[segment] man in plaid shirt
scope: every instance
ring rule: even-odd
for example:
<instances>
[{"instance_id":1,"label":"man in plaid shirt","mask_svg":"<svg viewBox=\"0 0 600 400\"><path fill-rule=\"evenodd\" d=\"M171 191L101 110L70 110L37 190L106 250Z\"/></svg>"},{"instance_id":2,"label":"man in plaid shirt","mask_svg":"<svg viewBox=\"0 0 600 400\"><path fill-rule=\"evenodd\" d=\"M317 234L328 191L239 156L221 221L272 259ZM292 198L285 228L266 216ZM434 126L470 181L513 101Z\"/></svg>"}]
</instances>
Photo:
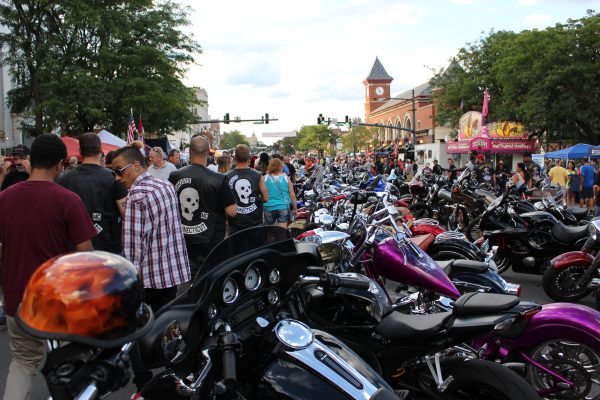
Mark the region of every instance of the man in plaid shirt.
<instances>
[{"instance_id":1,"label":"man in plaid shirt","mask_svg":"<svg viewBox=\"0 0 600 400\"><path fill-rule=\"evenodd\" d=\"M116 151L112 164L117 178L130 190L126 201L123 225L123 253L137 268L145 289L145 301L155 312L176 297L177 286L190 280L190 271L184 237L181 225L177 196L173 185L167 181L156 179L146 171L144 157L138 149L132 146L126 146Z\"/></svg>"}]
</instances>

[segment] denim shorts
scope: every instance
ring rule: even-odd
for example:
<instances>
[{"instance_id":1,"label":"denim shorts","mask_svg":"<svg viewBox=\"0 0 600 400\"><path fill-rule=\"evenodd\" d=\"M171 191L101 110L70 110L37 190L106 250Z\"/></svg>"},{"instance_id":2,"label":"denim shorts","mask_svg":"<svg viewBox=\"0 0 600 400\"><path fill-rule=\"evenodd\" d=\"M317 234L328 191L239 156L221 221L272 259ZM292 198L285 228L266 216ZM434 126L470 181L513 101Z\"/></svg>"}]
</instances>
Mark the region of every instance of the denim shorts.
<instances>
[{"instance_id":1,"label":"denim shorts","mask_svg":"<svg viewBox=\"0 0 600 400\"><path fill-rule=\"evenodd\" d=\"M264 219L265 225L268 225L276 223L287 223L288 221L290 210L286 208L287 209L273 210L269 211L264 209Z\"/></svg>"}]
</instances>

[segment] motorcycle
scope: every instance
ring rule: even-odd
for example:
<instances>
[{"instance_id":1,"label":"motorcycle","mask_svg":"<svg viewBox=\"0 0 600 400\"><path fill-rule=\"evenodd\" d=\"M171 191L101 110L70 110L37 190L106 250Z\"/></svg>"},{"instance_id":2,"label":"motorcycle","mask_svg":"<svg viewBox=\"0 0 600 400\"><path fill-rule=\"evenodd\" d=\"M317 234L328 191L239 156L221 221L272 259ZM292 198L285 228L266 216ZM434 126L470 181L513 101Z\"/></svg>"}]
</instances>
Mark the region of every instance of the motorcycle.
<instances>
[{"instance_id":1,"label":"motorcycle","mask_svg":"<svg viewBox=\"0 0 600 400\"><path fill-rule=\"evenodd\" d=\"M542 282L544 291L548 296L557 301L576 301L585 297L591 293L600 286L600 277L598 268L600 265L600 258L597 251L600 240L600 220L595 219L590 222L587 227L589 235L586 241L580 251L573 251L567 252L556 257L551 260L551 268L545 271Z\"/></svg>"},{"instance_id":2,"label":"motorcycle","mask_svg":"<svg viewBox=\"0 0 600 400\"><path fill-rule=\"evenodd\" d=\"M313 247L301 244L297 247L286 229L271 226L252 228L239 232L224 240L208 255L189 289L158 312L151 332L138 341L144 365L150 368L166 367L163 371L146 384L138 394L143 399L180 399L189 398L230 399L311 399L324 397L334 399L398 399L389 385L345 344L330 334L312 329L304 323L293 318L289 303L285 301L286 294L317 259ZM354 279L332 275L318 281L323 285L332 288L364 288L369 286ZM173 338L174 324L181 334Z\"/></svg>"},{"instance_id":3,"label":"motorcycle","mask_svg":"<svg viewBox=\"0 0 600 400\"><path fill-rule=\"evenodd\" d=\"M557 303L541 306L541 310L524 314L516 318L514 325L506 326L476 340L462 350L474 357L481 357L488 360L500 360L523 374L541 395L564 399L591 399L600 394L600 384L596 383L595 371L600 362L600 312L587 307L568 303ZM370 227L369 237L375 235L375 240L363 242L355 253L354 262L359 263L369 276L376 280L392 302L395 310L410 314L434 314L453 310L457 303L450 300L459 298L460 292L447 275L432 259L398 230L391 234L373 231L374 227ZM412 289L402 293L395 299L382 280L407 285Z\"/></svg>"},{"instance_id":4,"label":"motorcycle","mask_svg":"<svg viewBox=\"0 0 600 400\"><path fill-rule=\"evenodd\" d=\"M581 249L586 240L588 233L586 225L572 227L566 225L559 221L550 213L538 211L521 214L517 214L508 201L511 197L503 194L489 205L481 217L479 228L483 233L484 238L488 240L492 246L498 246L498 254L496 258L496 263L500 272L507 270L511 265L515 272L535 274L541 274L549 265L550 260L554 257L567 251Z\"/></svg>"}]
</instances>

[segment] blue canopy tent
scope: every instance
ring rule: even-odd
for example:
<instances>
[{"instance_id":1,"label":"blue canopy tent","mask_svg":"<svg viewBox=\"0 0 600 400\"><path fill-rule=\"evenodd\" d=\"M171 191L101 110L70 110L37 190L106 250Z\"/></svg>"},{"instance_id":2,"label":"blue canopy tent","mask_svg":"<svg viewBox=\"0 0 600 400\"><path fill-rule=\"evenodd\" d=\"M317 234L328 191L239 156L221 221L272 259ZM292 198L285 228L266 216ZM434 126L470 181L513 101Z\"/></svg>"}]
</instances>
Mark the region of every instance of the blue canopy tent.
<instances>
[{"instance_id":1,"label":"blue canopy tent","mask_svg":"<svg viewBox=\"0 0 600 400\"><path fill-rule=\"evenodd\" d=\"M589 154L590 158L600 158L600 144L599 146L595 146L591 148L590 147L590 152Z\"/></svg>"},{"instance_id":2,"label":"blue canopy tent","mask_svg":"<svg viewBox=\"0 0 600 400\"><path fill-rule=\"evenodd\" d=\"M567 148L551 152L544 153L544 158L563 159L579 159L586 158L590 156L590 149L594 146L587 144L580 144Z\"/></svg>"}]
</instances>

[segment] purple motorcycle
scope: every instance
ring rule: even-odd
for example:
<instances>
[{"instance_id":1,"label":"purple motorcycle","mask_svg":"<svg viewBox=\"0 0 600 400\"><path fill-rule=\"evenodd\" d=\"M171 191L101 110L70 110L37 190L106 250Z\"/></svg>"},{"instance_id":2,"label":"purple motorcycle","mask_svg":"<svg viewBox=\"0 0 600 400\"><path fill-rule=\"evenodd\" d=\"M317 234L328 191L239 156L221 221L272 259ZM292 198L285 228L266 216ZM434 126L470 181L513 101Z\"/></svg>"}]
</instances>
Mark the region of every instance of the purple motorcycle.
<instances>
[{"instance_id":1,"label":"purple motorcycle","mask_svg":"<svg viewBox=\"0 0 600 400\"><path fill-rule=\"evenodd\" d=\"M467 345L456 347L456 351L464 355L501 362L524 375L542 397L556 399L600 399L600 312L585 306L567 303L555 303L542 306L538 309L516 318L513 323L497 326L493 334L482 337ZM430 314L449 311L454 307L454 301L461 295L442 268L424 252L407 238L396 225L396 234L391 234L377 226L369 226L366 238L354 254L353 265L358 266L368 276L387 288L387 295L393 303L395 310L415 314ZM390 281L409 286L410 290L403 296L390 289ZM445 269L469 268L460 262L446 264ZM391 214L388 221L394 226L394 218Z\"/></svg>"}]
</instances>

